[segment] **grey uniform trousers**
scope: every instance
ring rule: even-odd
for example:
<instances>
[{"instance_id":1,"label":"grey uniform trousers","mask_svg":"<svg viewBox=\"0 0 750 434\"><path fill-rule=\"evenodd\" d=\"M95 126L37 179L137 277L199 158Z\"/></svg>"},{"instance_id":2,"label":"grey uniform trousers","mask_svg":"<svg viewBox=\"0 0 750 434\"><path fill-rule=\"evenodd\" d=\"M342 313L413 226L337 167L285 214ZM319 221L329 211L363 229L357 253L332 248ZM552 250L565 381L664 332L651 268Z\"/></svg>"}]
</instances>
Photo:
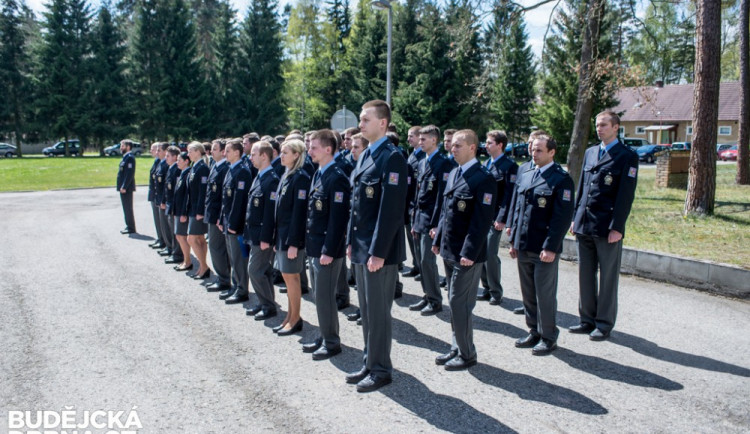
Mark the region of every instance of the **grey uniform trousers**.
<instances>
[{"instance_id":1,"label":"grey uniform trousers","mask_svg":"<svg viewBox=\"0 0 750 434\"><path fill-rule=\"evenodd\" d=\"M231 270L232 287L234 288L234 295L238 297L248 296L248 276L247 267L248 259L243 256L238 234L226 233L225 237Z\"/></svg>"},{"instance_id":2,"label":"grey uniform trousers","mask_svg":"<svg viewBox=\"0 0 750 434\"><path fill-rule=\"evenodd\" d=\"M208 246L215 274L217 275L219 285L231 287L231 270L225 236L219 228L214 224L208 224Z\"/></svg>"},{"instance_id":3,"label":"grey uniform trousers","mask_svg":"<svg viewBox=\"0 0 750 434\"><path fill-rule=\"evenodd\" d=\"M453 331L451 350L458 350L460 356L465 360L476 360L477 355L473 340L472 312L476 304L476 294L475 290L479 282L483 263L475 263L471 266L462 266L456 262L445 260L448 285L449 301L451 312L451 323Z\"/></svg>"},{"instance_id":4,"label":"grey uniform trousers","mask_svg":"<svg viewBox=\"0 0 750 434\"><path fill-rule=\"evenodd\" d=\"M581 323L592 324L603 332L608 332L614 327L617 313L618 287L622 253L622 239L616 243L609 243L606 237L596 237L576 234L579 265L579 290L580 296L579 311ZM597 282L597 273L599 278Z\"/></svg>"},{"instance_id":5,"label":"grey uniform trousers","mask_svg":"<svg viewBox=\"0 0 750 434\"><path fill-rule=\"evenodd\" d=\"M418 251L420 255L419 264L421 275L421 284L424 294L425 299L433 306L442 305L442 295L439 283L439 274L436 255L432 251L432 238L427 234L416 233L415 244L419 246Z\"/></svg>"},{"instance_id":6,"label":"grey uniform trousers","mask_svg":"<svg viewBox=\"0 0 750 434\"><path fill-rule=\"evenodd\" d=\"M310 258L311 262L311 281L313 290L321 337L323 338L323 345L328 348L335 348L340 346L339 325L336 298L337 282L340 276L344 258L340 258L334 259L329 265L322 265L319 258Z\"/></svg>"},{"instance_id":7,"label":"grey uniform trousers","mask_svg":"<svg viewBox=\"0 0 750 434\"><path fill-rule=\"evenodd\" d=\"M517 263L527 326L529 327L530 333L555 342L560 334L556 324L558 273L559 255L556 255L555 260L549 263L542 262L539 257L539 253L518 250Z\"/></svg>"},{"instance_id":8,"label":"grey uniform trousers","mask_svg":"<svg viewBox=\"0 0 750 434\"><path fill-rule=\"evenodd\" d=\"M276 310L275 295L273 285L273 269L272 265L275 254L272 247L262 250L260 245L250 245L250 258L247 264L247 269L253 289L258 297L260 306L265 310Z\"/></svg>"},{"instance_id":9,"label":"grey uniform trousers","mask_svg":"<svg viewBox=\"0 0 750 434\"><path fill-rule=\"evenodd\" d=\"M159 212L160 211L159 204L150 201L154 222L157 238L156 236L156 241L165 245L166 247L166 244L162 230Z\"/></svg>"},{"instance_id":10,"label":"grey uniform trousers","mask_svg":"<svg viewBox=\"0 0 750 434\"><path fill-rule=\"evenodd\" d=\"M482 286L488 290L490 295L496 299L501 301L503 294L503 288L501 284L501 261L498 255L499 245L501 239L502 231L497 231L493 226L489 231L487 239L487 260L482 268L481 278ZM485 291L479 291L480 295Z\"/></svg>"},{"instance_id":11,"label":"grey uniform trousers","mask_svg":"<svg viewBox=\"0 0 750 434\"><path fill-rule=\"evenodd\" d=\"M391 378L393 368L390 356L392 340L392 323L391 310L394 298L397 279L398 264L386 265L376 272L369 272L365 264L354 264L355 273L357 284L364 340L363 361L364 365L370 372L386 378Z\"/></svg>"}]
</instances>

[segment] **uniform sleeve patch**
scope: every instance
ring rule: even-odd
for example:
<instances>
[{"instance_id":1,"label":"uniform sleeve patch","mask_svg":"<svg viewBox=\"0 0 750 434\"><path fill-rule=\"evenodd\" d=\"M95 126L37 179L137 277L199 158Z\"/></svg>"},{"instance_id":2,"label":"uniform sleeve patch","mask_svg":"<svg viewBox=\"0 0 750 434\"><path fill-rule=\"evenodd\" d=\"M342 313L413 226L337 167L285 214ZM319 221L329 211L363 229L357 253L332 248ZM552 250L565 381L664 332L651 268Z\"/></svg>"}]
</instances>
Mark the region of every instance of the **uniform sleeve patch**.
<instances>
[{"instance_id":1,"label":"uniform sleeve patch","mask_svg":"<svg viewBox=\"0 0 750 434\"><path fill-rule=\"evenodd\" d=\"M489 193L485 193L483 197L483 201L482 201L484 205L491 205L492 201L492 197L493 195Z\"/></svg>"},{"instance_id":2,"label":"uniform sleeve patch","mask_svg":"<svg viewBox=\"0 0 750 434\"><path fill-rule=\"evenodd\" d=\"M635 178L637 174L637 169L636 167L632 167L629 169L628 176L634 178Z\"/></svg>"},{"instance_id":3,"label":"uniform sleeve patch","mask_svg":"<svg viewBox=\"0 0 750 434\"><path fill-rule=\"evenodd\" d=\"M128 163L128 168L132 168L133 167L132 163Z\"/></svg>"},{"instance_id":4,"label":"uniform sleeve patch","mask_svg":"<svg viewBox=\"0 0 750 434\"><path fill-rule=\"evenodd\" d=\"M245 182L243 181L239 181L237 187L238 190L243 190L245 186Z\"/></svg>"},{"instance_id":5,"label":"uniform sleeve patch","mask_svg":"<svg viewBox=\"0 0 750 434\"><path fill-rule=\"evenodd\" d=\"M298 191L298 199L302 200L306 199L306 190L302 189L301 189L299 190Z\"/></svg>"},{"instance_id":6,"label":"uniform sleeve patch","mask_svg":"<svg viewBox=\"0 0 750 434\"><path fill-rule=\"evenodd\" d=\"M277 198L277 192L271 192L269 197L271 201L272 199L274 202Z\"/></svg>"},{"instance_id":7,"label":"uniform sleeve patch","mask_svg":"<svg viewBox=\"0 0 750 434\"><path fill-rule=\"evenodd\" d=\"M411 176L407 177L407 184L410 185L411 185L412 178L410 177Z\"/></svg>"},{"instance_id":8,"label":"uniform sleeve patch","mask_svg":"<svg viewBox=\"0 0 750 434\"><path fill-rule=\"evenodd\" d=\"M517 175L515 174L511 174L510 177L510 182L514 183L515 181L516 183Z\"/></svg>"},{"instance_id":9,"label":"uniform sleeve patch","mask_svg":"<svg viewBox=\"0 0 750 434\"><path fill-rule=\"evenodd\" d=\"M208 180L208 177L204 176L201 178L201 182L202 184L206 184Z\"/></svg>"},{"instance_id":10,"label":"uniform sleeve patch","mask_svg":"<svg viewBox=\"0 0 750 434\"><path fill-rule=\"evenodd\" d=\"M566 189L564 190L563 191L563 200L566 201L571 201L571 190Z\"/></svg>"},{"instance_id":11,"label":"uniform sleeve patch","mask_svg":"<svg viewBox=\"0 0 750 434\"><path fill-rule=\"evenodd\" d=\"M343 192L335 192L334 197L334 202L341 203L343 202L344 197Z\"/></svg>"},{"instance_id":12,"label":"uniform sleeve patch","mask_svg":"<svg viewBox=\"0 0 750 434\"><path fill-rule=\"evenodd\" d=\"M443 181L447 181L449 177L449 172L445 172L443 175Z\"/></svg>"},{"instance_id":13,"label":"uniform sleeve patch","mask_svg":"<svg viewBox=\"0 0 750 434\"><path fill-rule=\"evenodd\" d=\"M398 183L399 178L399 174L395 172L390 172L389 175L388 183L392 185L397 185Z\"/></svg>"}]
</instances>

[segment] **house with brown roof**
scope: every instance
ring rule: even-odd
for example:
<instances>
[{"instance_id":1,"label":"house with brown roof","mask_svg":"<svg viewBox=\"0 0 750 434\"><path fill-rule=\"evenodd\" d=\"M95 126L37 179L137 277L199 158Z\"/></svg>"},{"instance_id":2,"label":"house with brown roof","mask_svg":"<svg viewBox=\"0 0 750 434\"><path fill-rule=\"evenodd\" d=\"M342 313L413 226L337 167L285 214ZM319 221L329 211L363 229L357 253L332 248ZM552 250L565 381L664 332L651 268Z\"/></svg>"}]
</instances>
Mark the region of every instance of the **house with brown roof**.
<instances>
[{"instance_id":1,"label":"house with brown roof","mask_svg":"<svg viewBox=\"0 0 750 434\"><path fill-rule=\"evenodd\" d=\"M686 84L661 86L658 82L655 87L634 87L620 89L616 96L619 104L611 109L621 116L620 137L646 138L651 144L668 144L685 141L692 142L692 121L694 84ZM717 144L738 141L740 93L740 82L725 82L720 84Z\"/></svg>"}]
</instances>

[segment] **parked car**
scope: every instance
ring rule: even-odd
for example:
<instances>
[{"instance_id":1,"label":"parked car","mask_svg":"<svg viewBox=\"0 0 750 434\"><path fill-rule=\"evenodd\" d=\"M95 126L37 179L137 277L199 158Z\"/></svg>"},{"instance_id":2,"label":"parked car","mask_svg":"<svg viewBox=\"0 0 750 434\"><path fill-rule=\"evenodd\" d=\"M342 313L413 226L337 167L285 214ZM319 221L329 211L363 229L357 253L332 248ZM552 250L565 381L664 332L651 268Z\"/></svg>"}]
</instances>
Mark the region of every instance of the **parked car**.
<instances>
[{"instance_id":1,"label":"parked car","mask_svg":"<svg viewBox=\"0 0 750 434\"><path fill-rule=\"evenodd\" d=\"M687 151L691 150L691 143L689 142L675 142L671 144L671 149L674 150L687 150Z\"/></svg>"},{"instance_id":2,"label":"parked car","mask_svg":"<svg viewBox=\"0 0 750 434\"><path fill-rule=\"evenodd\" d=\"M104 148L104 154L108 156L122 156L120 149L120 144L119 142L108 147ZM136 158L142 155L143 151L141 144L138 142L133 141L133 145L131 151Z\"/></svg>"},{"instance_id":3,"label":"parked car","mask_svg":"<svg viewBox=\"0 0 750 434\"><path fill-rule=\"evenodd\" d=\"M528 147L528 143L509 143L505 149L505 153L510 155L516 158L529 158Z\"/></svg>"},{"instance_id":4,"label":"parked car","mask_svg":"<svg viewBox=\"0 0 750 434\"><path fill-rule=\"evenodd\" d=\"M727 161L731 160L736 161L738 158L738 145L734 145L729 148L724 150L719 153L719 158L723 161Z\"/></svg>"},{"instance_id":5,"label":"parked car","mask_svg":"<svg viewBox=\"0 0 750 434\"><path fill-rule=\"evenodd\" d=\"M733 146L737 144L735 143L726 143L722 144L717 144L717 159L720 159L720 154L721 152L729 149Z\"/></svg>"},{"instance_id":6,"label":"parked car","mask_svg":"<svg viewBox=\"0 0 750 434\"><path fill-rule=\"evenodd\" d=\"M8 158L15 156L17 156L17 149L14 145L6 143L0 143L0 155L1 155Z\"/></svg>"},{"instance_id":7,"label":"parked car","mask_svg":"<svg viewBox=\"0 0 750 434\"><path fill-rule=\"evenodd\" d=\"M59 155L65 155L65 142L61 141L54 145L43 149L42 152L44 155L49 157ZM68 146L69 152L71 156L75 156L82 155L82 149L81 151L79 140L73 139L68 141Z\"/></svg>"},{"instance_id":8,"label":"parked car","mask_svg":"<svg viewBox=\"0 0 750 434\"><path fill-rule=\"evenodd\" d=\"M478 147L477 150L477 158L484 157L489 157L489 154L486 148L486 142L480 142Z\"/></svg>"},{"instance_id":9,"label":"parked car","mask_svg":"<svg viewBox=\"0 0 750 434\"><path fill-rule=\"evenodd\" d=\"M634 150L640 147L650 145L650 144L647 139L639 138L628 138L626 137L621 139L624 144Z\"/></svg>"},{"instance_id":10,"label":"parked car","mask_svg":"<svg viewBox=\"0 0 750 434\"><path fill-rule=\"evenodd\" d=\"M640 161L644 161L648 163L653 163L656 159L656 154L663 151L667 149L665 146L659 145L645 145L637 148L635 150L638 155Z\"/></svg>"}]
</instances>

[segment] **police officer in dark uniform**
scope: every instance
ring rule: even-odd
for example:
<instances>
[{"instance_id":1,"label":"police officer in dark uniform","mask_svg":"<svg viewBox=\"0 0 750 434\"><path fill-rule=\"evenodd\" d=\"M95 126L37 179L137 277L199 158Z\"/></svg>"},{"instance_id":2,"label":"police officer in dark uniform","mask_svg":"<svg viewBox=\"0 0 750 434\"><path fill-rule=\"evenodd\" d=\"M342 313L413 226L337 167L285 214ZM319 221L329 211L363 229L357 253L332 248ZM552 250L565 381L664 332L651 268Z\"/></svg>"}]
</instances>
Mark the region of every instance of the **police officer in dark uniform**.
<instances>
[{"instance_id":1,"label":"police officer in dark uniform","mask_svg":"<svg viewBox=\"0 0 750 434\"><path fill-rule=\"evenodd\" d=\"M275 223L275 202L277 198L277 189L280 178L272 168L273 148L268 142L257 142L251 152L253 156L253 163L259 171L250 189L244 233L244 242L250 246L250 258L248 264L248 274L253 288L258 298L258 303L247 310L246 314L254 317L259 321L278 315L273 286L272 270Z\"/></svg>"},{"instance_id":2,"label":"police officer in dark uniform","mask_svg":"<svg viewBox=\"0 0 750 434\"><path fill-rule=\"evenodd\" d=\"M490 305L498 305L502 302L503 290L501 282L501 263L498 253L500 239L507 220L508 211L518 170L518 166L513 159L505 155L505 148L507 144L507 137L505 133L496 129L487 133L486 140L486 146L489 156L486 167L495 180L497 188L495 214L495 221L489 231L487 241L487 260L483 266L481 280L483 289L478 290L477 300L489 300Z\"/></svg>"},{"instance_id":3,"label":"police officer in dark uniform","mask_svg":"<svg viewBox=\"0 0 750 434\"><path fill-rule=\"evenodd\" d=\"M165 181L165 187L162 205L163 215L166 220L166 224L167 234L172 254L166 258L164 262L168 264L177 264L183 262L184 258L184 253L178 243L175 234L175 227L172 209L174 198L174 194L179 176L181 172L177 164L180 151L178 147L172 145L167 148L167 163L169 167L166 174Z\"/></svg>"},{"instance_id":4,"label":"police officer in dark uniform","mask_svg":"<svg viewBox=\"0 0 750 434\"><path fill-rule=\"evenodd\" d=\"M170 236L167 217L165 212L164 197L166 190L166 176L168 172L169 166L167 162L167 155L168 143L164 142L159 142L158 147L158 153L160 161L155 173L156 179L155 183L154 202L158 209L160 225L165 247L157 252L161 256L172 256L172 248L173 236Z\"/></svg>"},{"instance_id":5,"label":"police officer in dark uniform","mask_svg":"<svg viewBox=\"0 0 750 434\"><path fill-rule=\"evenodd\" d=\"M130 234L136 232L134 215L133 210L133 193L136 189L135 182L135 174L136 162L135 157L131 154L132 144L130 140L125 139L120 142L120 148L123 155L119 168L117 179L117 188L120 193L126 227L119 232L122 234Z\"/></svg>"},{"instance_id":6,"label":"police officer in dark uniform","mask_svg":"<svg viewBox=\"0 0 750 434\"><path fill-rule=\"evenodd\" d=\"M307 222L306 253L311 259L312 286L315 296L315 302L320 328L320 337L310 344L303 345L303 352L312 352L312 360L323 360L341 353L336 295L336 282L340 280L342 266L344 261L346 228L349 218L350 193L351 189L348 178L333 157L338 145L331 130L320 130L312 134L309 152L313 160L320 167L313 177L308 205Z\"/></svg>"},{"instance_id":7,"label":"police officer in dark uniform","mask_svg":"<svg viewBox=\"0 0 750 434\"><path fill-rule=\"evenodd\" d=\"M345 258L342 262L340 269L340 274L336 284L337 288L336 295L336 304L338 311L350 306L350 291L348 279L348 274L349 274ZM345 157L339 143L336 141L337 150L333 157L335 165L341 170L348 180L354 168L351 160ZM311 156L312 161L320 167L320 164ZM338 138L337 134L333 134ZM347 202L347 206L349 206L349 202Z\"/></svg>"},{"instance_id":8,"label":"police officer in dark uniform","mask_svg":"<svg viewBox=\"0 0 750 434\"><path fill-rule=\"evenodd\" d=\"M417 190L412 220L412 235L415 239L415 250L419 256L418 263L421 273L421 283L424 294L423 298L418 302L409 306L411 311L420 311L422 315L431 315L442 311L442 295L439 284L439 275L436 257L432 250L433 241L430 232L438 226L443 195L450 173L454 166L438 149L438 141L440 137L440 129L433 125L428 125L418 131L421 152L427 156L420 161L418 172L414 181Z\"/></svg>"},{"instance_id":9,"label":"police officer in dark uniform","mask_svg":"<svg viewBox=\"0 0 750 434\"><path fill-rule=\"evenodd\" d=\"M359 392L373 391L392 382L392 365L390 357L392 334L391 308L393 303L398 272L398 264L405 259L405 245L403 225L404 209L406 204L407 176L406 161L400 150L394 147L385 135L391 118L390 108L384 101L376 100L364 104L360 117L360 132L371 144L359 159L358 164L351 176L353 186L351 215L347 239L349 257L355 269L364 338L363 368L346 376L347 383L356 384Z\"/></svg>"},{"instance_id":10,"label":"police officer in dark uniform","mask_svg":"<svg viewBox=\"0 0 750 434\"><path fill-rule=\"evenodd\" d=\"M451 151L458 166L450 172L442 205L443 209L433 242L432 252L441 255L446 263L446 268L453 335L451 350L435 359L436 364L445 366L445 370L459 370L469 368L477 363L477 355L473 340L472 312L476 302L476 289L481 275L482 263L486 261L487 251L486 245L488 232L493 221L496 197L496 187L495 180L476 158L478 139L475 132L469 129L456 131L451 141Z\"/></svg>"},{"instance_id":11,"label":"police officer in dark uniform","mask_svg":"<svg viewBox=\"0 0 750 434\"><path fill-rule=\"evenodd\" d=\"M622 242L628 217L634 200L639 162L637 154L619 140L617 136L620 122L618 114L610 111L605 111L596 116L596 128L601 144L586 151L579 183L575 217L571 230L576 236L578 252L580 302L579 306L580 324L568 329L573 333L588 333L591 340L600 341L608 338L616 320L618 283L622 252Z\"/></svg>"},{"instance_id":12,"label":"police officer in dark uniform","mask_svg":"<svg viewBox=\"0 0 750 434\"><path fill-rule=\"evenodd\" d=\"M513 199L510 257L517 259L521 288L529 335L517 340L515 346L521 348L532 348L533 355L546 355L554 350L559 332L556 326L558 266L563 240L573 214L574 186L572 179L554 160L556 142L550 136L542 135L535 138L532 150L533 160L536 166L534 170L524 172L518 180Z\"/></svg>"},{"instance_id":13,"label":"police officer in dark uniform","mask_svg":"<svg viewBox=\"0 0 750 434\"><path fill-rule=\"evenodd\" d=\"M220 216L221 224L220 228L224 233L229 254L233 288L220 294L220 299L224 299L226 304L235 304L245 302L248 298L248 282L247 267L248 259L243 253L239 238L245 226L245 216L248 199L248 193L252 180L252 176L242 159L243 148L240 139L232 139L226 144L225 155L230 167L224 178L222 200L222 207Z\"/></svg>"},{"instance_id":14,"label":"police officer in dark uniform","mask_svg":"<svg viewBox=\"0 0 750 434\"><path fill-rule=\"evenodd\" d=\"M408 130L407 141L413 149L407 160L408 170L408 177L407 202L405 221L406 236L412 257L412 266L410 270L402 274L405 277L417 277L420 273L420 261L421 255L419 251L421 247L412 233L412 217L414 212L418 186L417 181L418 174L421 161L425 159L426 154L422 149L419 140L421 126L413 126Z\"/></svg>"},{"instance_id":15,"label":"police officer in dark uniform","mask_svg":"<svg viewBox=\"0 0 750 434\"><path fill-rule=\"evenodd\" d=\"M155 249L161 249L165 247L164 238L161 229L161 225L159 215L159 207L157 202L155 202L156 192L156 174L161 162L159 155L160 150L158 142L156 142L151 145L150 152L154 159L149 175L149 183L148 200L151 206L152 210L156 233L156 240L148 246Z\"/></svg>"},{"instance_id":16,"label":"police officer in dark uniform","mask_svg":"<svg viewBox=\"0 0 750 434\"><path fill-rule=\"evenodd\" d=\"M208 245L214 271L218 279L206 288L210 292L227 291L231 289L231 270L225 236L219 227L221 223L220 216L222 203L223 181L230 167L224 156L226 142L222 140L213 140L211 152L214 163L210 170L206 195L206 200L204 220L208 223Z\"/></svg>"}]
</instances>

